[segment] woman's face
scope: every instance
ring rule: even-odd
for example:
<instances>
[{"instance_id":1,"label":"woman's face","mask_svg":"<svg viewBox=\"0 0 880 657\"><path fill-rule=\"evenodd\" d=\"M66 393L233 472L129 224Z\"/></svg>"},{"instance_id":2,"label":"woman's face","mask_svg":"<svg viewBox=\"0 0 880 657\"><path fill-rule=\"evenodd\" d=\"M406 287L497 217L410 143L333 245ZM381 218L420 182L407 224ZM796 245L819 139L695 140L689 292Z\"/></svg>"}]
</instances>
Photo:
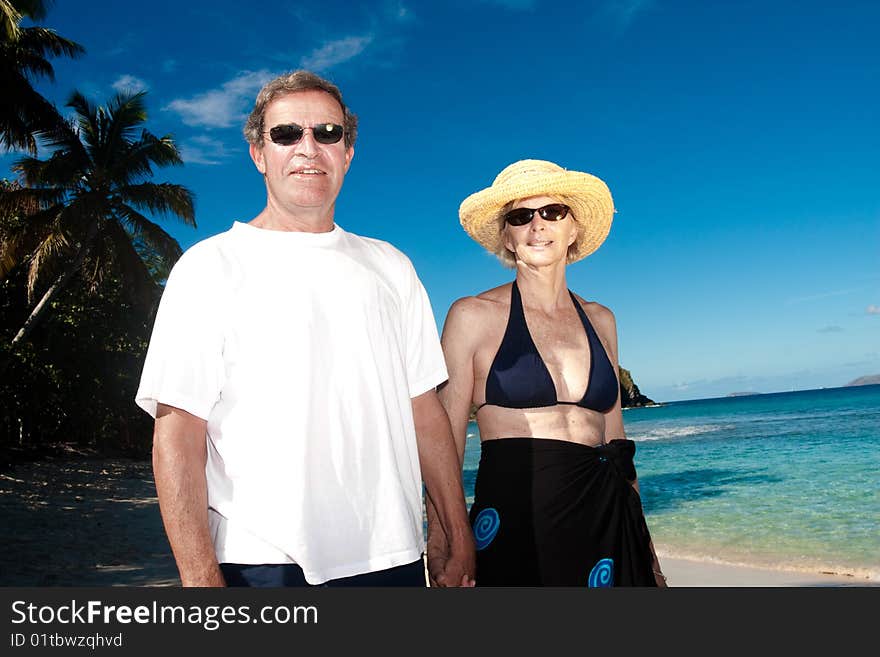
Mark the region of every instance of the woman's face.
<instances>
[{"instance_id":1,"label":"woman's face","mask_svg":"<svg viewBox=\"0 0 880 657\"><path fill-rule=\"evenodd\" d=\"M518 263L534 266L547 265L566 261L569 246L577 239L578 227L570 213L559 221L544 220L539 213L535 212L530 222L521 226L514 226L505 222L503 234L505 246L514 253ZM524 208L537 209L550 204L561 203L558 199L545 196L538 196L517 200L510 209Z\"/></svg>"}]
</instances>

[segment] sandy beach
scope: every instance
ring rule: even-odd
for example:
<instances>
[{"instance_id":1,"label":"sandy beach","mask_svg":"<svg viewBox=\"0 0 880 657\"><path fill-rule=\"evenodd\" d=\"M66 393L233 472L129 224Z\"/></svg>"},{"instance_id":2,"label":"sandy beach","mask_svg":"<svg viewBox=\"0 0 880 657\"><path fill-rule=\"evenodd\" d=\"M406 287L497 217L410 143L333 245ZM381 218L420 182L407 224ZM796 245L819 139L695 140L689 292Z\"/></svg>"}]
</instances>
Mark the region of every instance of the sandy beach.
<instances>
[{"instance_id":1,"label":"sandy beach","mask_svg":"<svg viewBox=\"0 0 880 657\"><path fill-rule=\"evenodd\" d=\"M21 462L5 468L0 475L0 523L4 528L4 550L0 552L0 586L178 586L179 580L160 517L150 462L120 458L97 458L92 455L68 451L39 461ZM876 582L821 573L782 571L664 557L663 546L657 545L670 587L736 587L868 586Z\"/></svg>"}]
</instances>

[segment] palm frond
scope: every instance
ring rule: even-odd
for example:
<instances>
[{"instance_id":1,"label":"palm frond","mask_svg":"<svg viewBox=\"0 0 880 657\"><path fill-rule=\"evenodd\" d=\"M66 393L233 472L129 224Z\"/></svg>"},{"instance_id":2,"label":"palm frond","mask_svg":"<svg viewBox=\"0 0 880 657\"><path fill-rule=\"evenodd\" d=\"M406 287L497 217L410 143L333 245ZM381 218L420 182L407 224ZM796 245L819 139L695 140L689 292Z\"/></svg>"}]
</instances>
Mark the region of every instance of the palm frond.
<instances>
[{"instance_id":1,"label":"palm frond","mask_svg":"<svg viewBox=\"0 0 880 657\"><path fill-rule=\"evenodd\" d=\"M8 62L13 65L12 71L7 71L8 76L13 70L29 81L35 78L47 78L54 81L54 69L51 63L42 55L16 46L8 46L0 50L4 59Z\"/></svg>"},{"instance_id":2,"label":"palm frond","mask_svg":"<svg viewBox=\"0 0 880 657\"><path fill-rule=\"evenodd\" d=\"M128 299L143 309L149 309L156 293L156 285L147 266L132 244L131 236L117 222L109 222L105 233L104 248L110 251L105 254L117 267L121 280L125 281L123 292Z\"/></svg>"},{"instance_id":3,"label":"palm frond","mask_svg":"<svg viewBox=\"0 0 880 657\"><path fill-rule=\"evenodd\" d=\"M41 129L50 127L60 118L54 106L34 90L26 78L17 72L11 72L7 75L0 75L0 86L5 96L16 101L7 103L0 103L0 133L3 146L7 149L22 148L32 153L36 153L36 141L33 134Z\"/></svg>"},{"instance_id":4,"label":"palm frond","mask_svg":"<svg viewBox=\"0 0 880 657\"><path fill-rule=\"evenodd\" d=\"M0 0L0 87L4 96L4 102L0 104L0 143L5 150L22 149L33 154L37 153L37 142L33 133L48 128L59 116L53 105L32 88L31 78L54 78L54 70L47 58L53 56L79 57L84 51L82 46L57 34L52 30L41 27L22 28L20 24L24 17L37 18L45 15L48 0Z\"/></svg>"},{"instance_id":5,"label":"palm frond","mask_svg":"<svg viewBox=\"0 0 880 657\"><path fill-rule=\"evenodd\" d=\"M138 185L129 185L122 188L118 191L118 196L124 203L147 209L151 212L173 217L180 219L183 223L195 227L194 194L183 186L170 183L158 183L146 182Z\"/></svg>"},{"instance_id":6,"label":"palm frond","mask_svg":"<svg viewBox=\"0 0 880 657\"><path fill-rule=\"evenodd\" d=\"M21 150L32 153L37 153L37 142L26 121L19 112L13 111L5 112L0 117L0 144L6 150Z\"/></svg>"},{"instance_id":7,"label":"palm frond","mask_svg":"<svg viewBox=\"0 0 880 657\"><path fill-rule=\"evenodd\" d=\"M72 119L65 119L58 114L58 119L37 132L41 142L54 152L61 151L67 153L67 157L76 162L76 166L84 167L89 165L90 159L80 139L76 121Z\"/></svg>"},{"instance_id":8,"label":"palm frond","mask_svg":"<svg viewBox=\"0 0 880 657\"><path fill-rule=\"evenodd\" d=\"M151 257L156 257L168 263L168 268L173 265L182 254L182 250L178 242L162 228L129 206L121 206L118 211L121 220L134 239L142 245L142 256L149 252Z\"/></svg>"},{"instance_id":9,"label":"palm frond","mask_svg":"<svg viewBox=\"0 0 880 657\"><path fill-rule=\"evenodd\" d=\"M0 192L0 218L7 219L11 217L20 217L21 221L25 221L27 217L33 215L39 211L49 208L61 202L65 196L64 192L57 189L25 188L20 187L12 189L5 189Z\"/></svg>"},{"instance_id":10,"label":"palm frond","mask_svg":"<svg viewBox=\"0 0 880 657\"><path fill-rule=\"evenodd\" d=\"M101 121L99 115L101 110L85 97L79 90L73 92L66 105L74 110L75 115L74 120L78 137L85 143L85 149L90 155L90 159L95 160L95 152L99 147L102 140L101 133Z\"/></svg>"},{"instance_id":11,"label":"palm frond","mask_svg":"<svg viewBox=\"0 0 880 657\"><path fill-rule=\"evenodd\" d=\"M37 284L41 278L53 274L62 266L63 256L69 253L69 243L62 231L53 231L46 235L40 242L31 257L28 269L27 288L28 302L33 303Z\"/></svg>"},{"instance_id":12,"label":"palm frond","mask_svg":"<svg viewBox=\"0 0 880 657\"><path fill-rule=\"evenodd\" d=\"M73 58L77 58L85 53L85 47L69 39L60 36L53 30L42 27L29 27L21 29L16 43L17 47L45 56L63 56Z\"/></svg>"},{"instance_id":13,"label":"palm frond","mask_svg":"<svg viewBox=\"0 0 880 657\"><path fill-rule=\"evenodd\" d=\"M134 93L122 92L115 95L107 105L107 112L110 119L110 124L106 143L120 146L119 139L124 139L129 142L133 141L137 130L147 119L145 99L146 90Z\"/></svg>"},{"instance_id":14,"label":"palm frond","mask_svg":"<svg viewBox=\"0 0 880 657\"><path fill-rule=\"evenodd\" d=\"M137 133L146 118L145 104L143 99L145 92L134 93L119 93L104 107L98 109L101 125L101 137L99 146L95 148L95 163L102 168L110 178L117 179L120 165L125 159L126 154L137 137Z\"/></svg>"},{"instance_id":15,"label":"palm frond","mask_svg":"<svg viewBox=\"0 0 880 657\"><path fill-rule=\"evenodd\" d=\"M44 19L48 11L49 6L53 4L53 0L3 0L3 4L7 5L13 9L19 14L20 18L26 16L34 20Z\"/></svg>"},{"instance_id":16,"label":"palm frond","mask_svg":"<svg viewBox=\"0 0 880 657\"><path fill-rule=\"evenodd\" d=\"M128 184L133 183L142 178L153 174L153 165L158 167L173 166L183 166L183 161L171 135L166 135L160 138L143 129L139 140L131 144L130 148L125 157L120 159L118 166L114 173L114 179L118 180L120 184Z\"/></svg>"},{"instance_id":17,"label":"palm frond","mask_svg":"<svg viewBox=\"0 0 880 657\"><path fill-rule=\"evenodd\" d=\"M3 42L14 41L20 33L20 23L23 18L23 12L15 5L18 4L10 0L0 0L0 34Z\"/></svg>"},{"instance_id":18,"label":"palm frond","mask_svg":"<svg viewBox=\"0 0 880 657\"><path fill-rule=\"evenodd\" d=\"M57 222L60 206L53 206L49 208L31 213L23 217L18 217L11 221L8 217L0 224L0 279L5 278L15 267L31 258L39 244L45 240L52 232L58 229Z\"/></svg>"},{"instance_id":19,"label":"palm frond","mask_svg":"<svg viewBox=\"0 0 880 657\"><path fill-rule=\"evenodd\" d=\"M76 186L86 172L86 163L80 163L63 151L57 151L46 160L28 156L23 157L15 161L12 166L12 170L18 173L25 184L32 188L47 187L60 187L70 191Z\"/></svg>"}]
</instances>

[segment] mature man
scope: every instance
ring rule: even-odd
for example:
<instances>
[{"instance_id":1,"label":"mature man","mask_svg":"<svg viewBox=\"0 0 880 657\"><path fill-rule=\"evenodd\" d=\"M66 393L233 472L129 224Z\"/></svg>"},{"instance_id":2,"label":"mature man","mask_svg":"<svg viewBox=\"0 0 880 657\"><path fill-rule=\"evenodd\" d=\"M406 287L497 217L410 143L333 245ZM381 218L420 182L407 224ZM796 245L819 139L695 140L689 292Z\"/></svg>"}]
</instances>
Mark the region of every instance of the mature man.
<instances>
[{"instance_id":1,"label":"mature man","mask_svg":"<svg viewBox=\"0 0 880 657\"><path fill-rule=\"evenodd\" d=\"M449 558L437 580L442 585L473 585L474 549L464 503L459 465L446 415L434 388L448 377L428 298L409 260L389 244L349 233L333 222L335 202L353 157L357 123L335 85L309 72L299 71L274 79L261 90L244 130L253 162L266 181L267 204L258 217L189 248L172 270L159 308L136 402L155 417L153 464L162 517L184 586L255 586L312 585L423 586L422 478L450 543Z\"/></svg>"}]
</instances>

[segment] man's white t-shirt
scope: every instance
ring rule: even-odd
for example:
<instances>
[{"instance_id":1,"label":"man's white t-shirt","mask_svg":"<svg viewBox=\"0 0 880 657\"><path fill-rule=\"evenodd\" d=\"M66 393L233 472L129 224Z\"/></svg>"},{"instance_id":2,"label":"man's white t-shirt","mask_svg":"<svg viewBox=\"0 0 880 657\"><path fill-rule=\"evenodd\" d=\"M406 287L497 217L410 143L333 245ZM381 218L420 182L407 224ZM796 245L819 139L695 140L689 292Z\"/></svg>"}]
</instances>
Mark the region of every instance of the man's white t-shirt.
<instances>
[{"instance_id":1,"label":"man's white t-shirt","mask_svg":"<svg viewBox=\"0 0 880 657\"><path fill-rule=\"evenodd\" d=\"M236 222L230 230L189 248L171 271L158 311L135 402L155 418L157 403L178 407L207 421L209 520L218 562L258 564L296 562L310 584L388 568L416 561L423 553L422 484L410 401L448 378L429 299L408 258L387 243L351 234L336 226L328 233L270 231Z\"/></svg>"}]
</instances>

